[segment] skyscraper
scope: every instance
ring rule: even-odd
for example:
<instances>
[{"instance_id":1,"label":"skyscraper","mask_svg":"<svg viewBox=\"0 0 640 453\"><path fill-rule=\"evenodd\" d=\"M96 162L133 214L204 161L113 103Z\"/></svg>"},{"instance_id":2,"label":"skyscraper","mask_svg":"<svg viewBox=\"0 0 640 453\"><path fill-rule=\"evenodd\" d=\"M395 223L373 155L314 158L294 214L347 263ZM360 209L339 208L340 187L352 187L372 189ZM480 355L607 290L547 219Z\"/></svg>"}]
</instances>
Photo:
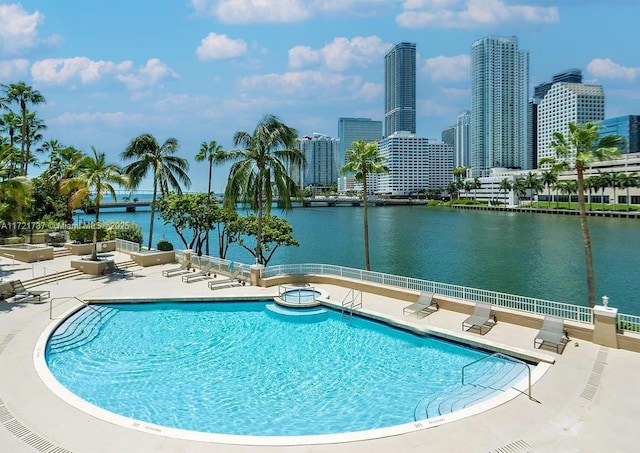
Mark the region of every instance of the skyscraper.
<instances>
[{"instance_id":1,"label":"skyscraper","mask_svg":"<svg viewBox=\"0 0 640 453\"><path fill-rule=\"evenodd\" d=\"M500 37L488 36L473 43L471 53L472 106L471 105L470 138L471 169L473 177L489 176L491 167L517 168L527 168L527 118L529 71L529 53L518 49L518 41L516 37Z\"/></svg>"},{"instance_id":2,"label":"skyscraper","mask_svg":"<svg viewBox=\"0 0 640 453\"><path fill-rule=\"evenodd\" d=\"M307 136L297 139L297 147L304 153L306 160L306 166L300 175L300 181L297 181L301 187L314 186L329 187L337 184L339 171L338 165L339 163L339 140L323 134L315 133L311 136Z\"/></svg>"},{"instance_id":3,"label":"skyscraper","mask_svg":"<svg viewBox=\"0 0 640 453\"><path fill-rule=\"evenodd\" d=\"M370 118L352 118L340 117L338 125L339 150L339 169L343 167L345 163L345 154L347 149L351 149L354 141L361 140L368 142L378 141L382 139L383 135L382 125L382 121L375 121ZM338 187L340 191L349 190L353 188L353 178L344 177L339 179Z\"/></svg>"},{"instance_id":4,"label":"skyscraper","mask_svg":"<svg viewBox=\"0 0 640 453\"><path fill-rule=\"evenodd\" d=\"M538 107L538 164L542 158L550 157L555 158L557 153L550 145L554 133L559 132L567 136L569 129L569 121L581 124L591 121L600 121L604 119L605 105L604 91L601 85L594 85L578 83L566 83L562 82L553 84L551 88L546 94Z\"/></svg>"},{"instance_id":5,"label":"skyscraper","mask_svg":"<svg viewBox=\"0 0 640 453\"><path fill-rule=\"evenodd\" d=\"M400 131L405 131L416 134L416 43L402 42L391 48L385 55L385 135L389 136Z\"/></svg>"},{"instance_id":6,"label":"skyscraper","mask_svg":"<svg viewBox=\"0 0 640 453\"><path fill-rule=\"evenodd\" d=\"M453 162L454 167L461 167L470 168L470 145L469 141L470 129L470 110L464 110L458 115L455 127L454 157Z\"/></svg>"},{"instance_id":7,"label":"skyscraper","mask_svg":"<svg viewBox=\"0 0 640 453\"><path fill-rule=\"evenodd\" d=\"M602 129L599 130L600 138L609 135L618 135L622 137L625 143L621 146L621 151L623 154L636 153L640 152L640 115L628 115L614 118L608 118L600 122Z\"/></svg>"}]
</instances>

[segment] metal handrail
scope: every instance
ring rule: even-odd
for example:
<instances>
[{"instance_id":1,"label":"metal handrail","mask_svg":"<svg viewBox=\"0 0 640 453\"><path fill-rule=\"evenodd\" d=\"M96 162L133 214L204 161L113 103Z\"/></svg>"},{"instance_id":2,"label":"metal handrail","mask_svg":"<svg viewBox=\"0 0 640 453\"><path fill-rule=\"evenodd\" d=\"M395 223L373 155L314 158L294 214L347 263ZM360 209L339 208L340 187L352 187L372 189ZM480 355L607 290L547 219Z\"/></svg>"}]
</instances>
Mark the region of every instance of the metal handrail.
<instances>
[{"instance_id":1,"label":"metal handrail","mask_svg":"<svg viewBox=\"0 0 640 453\"><path fill-rule=\"evenodd\" d=\"M75 299L80 302L87 307L93 310L102 318L102 312L101 312L91 305L89 304L85 301L75 296L59 296L61 297L57 297L49 299L49 309L50 319L53 319L52 314L53 301L55 300L66 299Z\"/></svg>"},{"instance_id":2,"label":"metal handrail","mask_svg":"<svg viewBox=\"0 0 640 453\"><path fill-rule=\"evenodd\" d=\"M33 262L35 263L32 263L32 278L36 278L35 275L35 266L39 266L43 268L44 270L44 275L46 278L47 274L47 270L53 271L54 274L59 272L58 270L48 267L37 262ZM58 284L59 279L55 279L55 283Z\"/></svg>"},{"instance_id":3,"label":"metal handrail","mask_svg":"<svg viewBox=\"0 0 640 453\"><path fill-rule=\"evenodd\" d=\"M5 253L1 253L0 256L8 258L11 258L12 262L11 266L15 265L15 256L13 254Z\"/></svg>"},{"instance_id":4,"label":"metal handrail","mask_svg":"<svg viewBox=\"0 0 640 453\"><path fill-rule=\"evenodd\" d=\"M487 359L495 357L500 357L506 360L513 361L525 365L528 372L528 396L530 400L533 400L531 393L531 386L532 388L531 379L531 370L528 364L525 362L516 358L500 353L494 353L490 355L483 357L465 365L462 368L462 383L464 386L464 374L465 368Z\"/></svg>"},{"instance_id":5,"label":"metal handrail","mask_svg":"<svg viewBox=\"0 0 640 453\"><path fill-rule=\"evenodd\" d=\"M300 290L301 288L296 286L278 285L278 296L281 297L285 293L289 291L291 291ZM309 287L304 287L304 289L315 293L315 287L311 286ZM298 291L298 297L297 304L302 304L300 291ZM288 295L287 298L286 302L294 302L289 299Z\"/></svg>"},{"instance_id":6,"label":"metal handrail","mask_svg":"<svg viewBox=\"0 0 640 453\"><path fill-rule=\"evenodd\" d=\"M356 290L352 288L347 293L342 301L341 305L342 309L341 311L344 316L345 310L346 308L352 317L353 311L355 308L362 308L362 291L360 291L356 294ZM356 300L359 295L360 300L358 304L356 304ZM348 301L349 296L351 296L351 300Z\"/></svg>"}]
</instances>

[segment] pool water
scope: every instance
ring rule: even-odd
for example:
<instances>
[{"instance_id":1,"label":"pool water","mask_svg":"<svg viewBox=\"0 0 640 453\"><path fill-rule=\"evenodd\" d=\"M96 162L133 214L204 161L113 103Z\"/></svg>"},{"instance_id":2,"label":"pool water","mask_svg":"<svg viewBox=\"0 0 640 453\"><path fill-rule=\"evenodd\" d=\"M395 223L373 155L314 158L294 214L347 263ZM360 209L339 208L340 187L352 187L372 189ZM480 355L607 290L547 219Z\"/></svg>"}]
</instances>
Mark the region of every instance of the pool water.
<instances>
[{"instance_id":1,"label":"pool water","mask_svg":"<svg viewBox=\"0 0 640 453\"><path fill-rule=\"evenodd\" d=\"M359 317L343 318L339 312L329 310L320 322L297 322L295 317L277 314L267 309L268 302L150 303L101 305L81 310L61 324L49 339L46 350L46 361L51 372L62 385L81 398L111 412L143 421L174 428L212 433L269 436L290 436L339 433L374 429L414 422L417 405L441 395L443 390L461 385L461 367L486 356L485 352L430 337L419 336ZM465 380L473 381L474 366L465 370Z\"/></svg>"},{"instance_id":2,"label":"pool water","mask_svg":"<svg viewBox=\"0 0 640 453\"><path fill-rule=\"evenodd\" d=\"M283 301L291 303L310 303L314 301L321 296L321 293L318 291L310 289L292 289L283 292L280 296Z\"/></svg>"}]
</instances>

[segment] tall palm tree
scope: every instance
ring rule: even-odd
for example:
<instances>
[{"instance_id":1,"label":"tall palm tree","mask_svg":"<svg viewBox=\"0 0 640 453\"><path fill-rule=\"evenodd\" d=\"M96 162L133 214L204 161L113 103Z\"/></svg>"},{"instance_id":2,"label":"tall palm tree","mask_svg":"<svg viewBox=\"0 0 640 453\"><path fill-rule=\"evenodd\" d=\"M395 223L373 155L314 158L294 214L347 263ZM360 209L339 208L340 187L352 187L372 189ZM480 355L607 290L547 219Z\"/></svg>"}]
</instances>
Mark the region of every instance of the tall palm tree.
<instances>
[{"instance_id":1,"label":"tall palm tree","mask_svg":"<svg viewBox=\"0 0 640 453\"><path fill-rule=\"evenodd\" d=\"M551 208L551 188L557 181L557 172L551 169L552 170L546 170L542 172L541 178L541 182L547 187L548 191L548 207Z\"/></svg>"},{"instance_id":2,"label":"tall palm tree","mask_svg":"<svg viewBox=\"0 0 640 453\"><path fill-rule=\"evenodd\" d=\"M513 187L512 183L510 182L508 178L505 178L500 181L499 187L500 191L504 191L504 202L505 208L507 204L506 200L507 194Z\"/></svg>"},{"instance_id":3,"label":"tall palm tree","mask_svg":"<svg viewBox=\"0 0 640 453\"><path fill-rule=\"evenodd\" d=\"M518 197L518 206L521 206L521 199L527 195L527 183L525 179L526 178L523 178L517 177L514 182L513 185L514 192Z\"/></svg>"},{"instance_id":4,"label":"tall palm tree","mask_svg":"<svg viewBox=\"0 0 640 453\"><path fill-rule=\"evenodd\" d=\"M474 177L472 185L472 187L474 191L474 201L478 200L477 199L477 189L480 189L482 186L482 184L479 177Z\"/></svg>"},{"instance_id":5,"label":"tall palm tree","mask_svg":"<svg viewBox=\"0 0 640 453\"><path fill-rule=\"evenodd\" d=\"M47 102L44 97L39 91L27 85L23 82L20 82L7 85L2 85L2 90L5 94L7 102L15 102L19 104L21 115L21 154L22 158L21 167L21 173L26 176L26 172L29 158L28 153L28 148L30 132L29 128L30 124L28 117L28 105L35 105Z\"/></svg>"},{"instance_id":6,"label":"tall palm tree","mask_svg":"<svg viewBox=\"0 0 640 453\"><path fill-rule=\"evenodd\" d=\"M363 183L363 202L365 265L365 270L370 271L369 245L368 224L368 195L367 178L369 174L389 173L389 169L385 164L387 159L379 154L378 147L376 142L366 142L362 140L358 140L353 142L351 149L347 149L347 162L341 169L341 173L346 174L353 174L356 181Z\"/></svg>"},{"instance_id":7,"label":"tall palm tree","mask_svg":"<svg viewBox=\"0 0 640 453\"><path fill-rule=\"evenodd\" d=\"M627 212L630 211L630 198L629 189L633 187L638 187L640 183L637 174L633 173L629 174L630 173L623 173L620 178L621 188L626 189L626 198Z\"/></svg>"},{"instance_id":8,"label":"tall palm tree","mask_svg":"<svg viewBox=\"0 0 640 453\"><path fill-rule=\"evenodd\" d=\"M263 216L269 214L275 193L284 209L291 209L291 198L297 194L298 188L287 172L287 164L299 169L306 163L303 153L294 146L298 133L295 129L286 125L275 115L267 114L260 120L252 133L239 131L234 134L234 146L241 148L225 152L214 160L220 162L233 161L223 197L223 206L230 209L235 209L238 202L243 202L255 212L257 217L256 238L256 264L264 266L266 262L262 248L262 238Z\"/></svg>"},{"instance_id":9,"label":"tall palm tree","mask_svg":"<svg viewBox=\"0 0 640 453\"><path fill-rule=\"evenodd\" d=\"M148 249L152 249L153 230L157 195L159 189L162 196L174 189L179 195L182 191L180 183L184 184L185 188L190 187L191 181L187 173L189 165L187 160L174 155L179 148L178 141L174 138L169 138L160 146L153 135L146 133L131 140L125 151L120 154L124 160L137 159L123 168L123 172L129 177L131 188L137 188L148 173L152 173L153 179L153 192L151 204L151 212L149 232Z\"/></svg>"},{"instance_id":10,"label":"tall palm tree","mask_svg":"<svg viewBox=\"0 0 640 453\"><path fill-rule=\"evenodd\" d=\"M593 190L597 190L599 186L598 185L597 177L595 176L591 176L584 179L584 186L588 193L589 201L589 210L592 211L592 194Z\"/></svg>"},{"instance_id":11,"label":"tall palm tree","mask_svg":"<svg viewBox=\"0 0 640 453\"><path fill-rule=\"evenodd\" d=\"M623 172L610 172L610 184L613 190L613 211L617 210L616 207L617 201L616 188L622 188L622 182Z\"/></svg>"},{"instance_id":12,"label":"tall palm tree","mask_svg":"<svg viewBox=\"0 0 640 453\"><path fill-rule=\"evenodd\" d=\"M8 166L10 170L9 176L13 177L17 172L17 166L20 160L15 158L17 154L13 152L15 149L15 143L19 137L19 133L16 137L16 132L20 130L21 121L20 117L13 112L9 112L4 114L0 120L0 131L5 131L9 136L10 142L9 144L12 151L11 155L8 158Z\"/></svg>"},{"instance_id":13,"label":"tall palm tree","mask_svg":"<svg viewBox=\"0 0 640 453\"><path fill-rule=\"evenodd\" d=\"M124 186L128 185L128 179L115 164L107 164L105 153L98 153L96 149L92 145L93 156L85 156L80 163L80 174L75 177L64 180L62 184L65 187L74 187L74 204L77 205L84 199L91 194L95 194L95 217L93 231L93 246L91 260L97 260L97 233L99 225L99 215L101 202L105 194L110 194L115 201L116 195L114 184Z\"/></svg>"},{"instance_id":14,"label":"tall palm tree","mask_svg":"<svg viewBox=\"0 0 640 453\"><path fill-rule=\"evenodd\" d=\"M73 212L75 208L79 207L79 203L74 205L74 195L79 187L72 184L63 184L63 181L78 177L83 169L85 154L73 147L66 147L54 140L53 148L51 148L49 160L49 166L43 174L44 178L54 185L55 190L60 194L64 196L66 201L66 207L65 220L67 224L73 224Z\"/></svg>"},{"instance_id":15,"label":"tall palm tree","mask_svg":"<svg viewBox=\"0 0 640 453\"><path fill-rule=\"evenodd\" d=\"M555 166L562 169L575 169L577 176L577 190L581 224L586 260L588 295L588 305L593 308L595 304L595 283L591 243L587 220L584 192L584 171L593 161L609 159L621 153L617 146L621 143L621 137L616 135L608 135L600 137L598 131L603 127L596 122L588 122L582 125L570 121L568 136L558 132L554 133L550 145L556 152Z\"/></svg>"},{"instance_id":16,"label":"tall palm tree","mask_svg":"<svg viewBox=\"0 0 640 453\"><path fill-rule=\"evenodd\" d=\"M209 164L208 173L208 191L207 191L209 202L211 197L212 171L213 165L216 158L220 159L224 159L224 152L221 145L218 145L214 139L208 143L203 142L199 151L195 156L195 160L199 162L202 161L207 160ZM209 230L206 231L206 255L209 255Z\"/></svg>"}]
</instances>

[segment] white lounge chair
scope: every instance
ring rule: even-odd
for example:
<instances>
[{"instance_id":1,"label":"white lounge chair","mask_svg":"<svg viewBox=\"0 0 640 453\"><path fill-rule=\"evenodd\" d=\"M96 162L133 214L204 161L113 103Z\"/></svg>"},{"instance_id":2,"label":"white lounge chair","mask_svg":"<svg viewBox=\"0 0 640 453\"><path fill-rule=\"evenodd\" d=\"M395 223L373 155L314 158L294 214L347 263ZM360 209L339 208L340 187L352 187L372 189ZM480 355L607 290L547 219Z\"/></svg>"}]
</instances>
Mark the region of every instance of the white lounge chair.
<instances>
[{"instance_id":1,"label":"white lounge chair","mask_svg":"<svg viewBox=\"0 0 640 453\"><path fill-rule=\"evenodd\" d=\"M486 302L476 302L474 312L466 320L462 322L462 328L464 331L466 326L468 326L468 330L475 328L479 328L481 336L483 333L483 328L490 330L497 321L495 316L491 317L491 304Z\"/></svg>"},{"instance_id":2,"label":"white lounge chair","mask_svg":"<svg viewBox=\"0 0 640 453\"><path fill-rule=\"evenodd\" d=\"M15 280L10 282L12 287L15 294L15 298L14 301L23 301L34 300L41 301L50 297L50 290L27 290L24 286L21 280Z\"/></svg>"},{"instance_id":3,"label":"white lounge chair","mask_svg":"<svg viewBox=\"0 0 640 453\"><path fill-rule=\"evenodd\" d=\"M565 345L566 332L564 328L564 322L563 318L552 316L545 316L541 330L539 331L534 340L534 348L536 347L540 348L545 342L550 343L556 346L556 352L560 353L560 347Z\"/></svg>"},{"instance_id":4,"label":"white lounge chair","mask_svg":"<svg viewBox=\"0 0 640 453\"><path fill-rule=\"evenodd\" d=\"M199 271L195 272L186 274L182 276L182 281L185 282L190 283L194 281L205 279L209 279L210 269L210 265L206 265Z\"/></svg>"},{"instance_id":5,"label":"white lounge chair","mask_svg":"<svg viewBox=\"0 0 640 453\"><path fill-rule=\"evenodd\" d=\"M434 294L430 292L422 292L416 302L408 306L403 308L403 315L412 314L419 318L424 317L440 309L439 308L438 304L433 301Z\"/></svg>"},{"instance_id":6,"label":"white lounge chair","mask_svg":"<svg viewBox=\"0 0 640 453\"><path fill-rule=\"evenodd\" d=\"M190 267L190 263L189 261L185 261L178 267L165 270L162 271L162 275L166 277L170 277L182 274L188 272Z\"/></svg>"},{"instance_id":7,"label":"white lounge chair","mask_svg":"<svg viewBox=\"0 0 640 453\"><path fill-rule=\"evenodd\" d=\"M209 288L213 290L213 289L217 289L225 287L240 286L242 283L240 279L238 279L238 275L240 274L240 270L234 270L229 277L225 278L211 280L208 284Z\"/></svg>"}]
</instances>

